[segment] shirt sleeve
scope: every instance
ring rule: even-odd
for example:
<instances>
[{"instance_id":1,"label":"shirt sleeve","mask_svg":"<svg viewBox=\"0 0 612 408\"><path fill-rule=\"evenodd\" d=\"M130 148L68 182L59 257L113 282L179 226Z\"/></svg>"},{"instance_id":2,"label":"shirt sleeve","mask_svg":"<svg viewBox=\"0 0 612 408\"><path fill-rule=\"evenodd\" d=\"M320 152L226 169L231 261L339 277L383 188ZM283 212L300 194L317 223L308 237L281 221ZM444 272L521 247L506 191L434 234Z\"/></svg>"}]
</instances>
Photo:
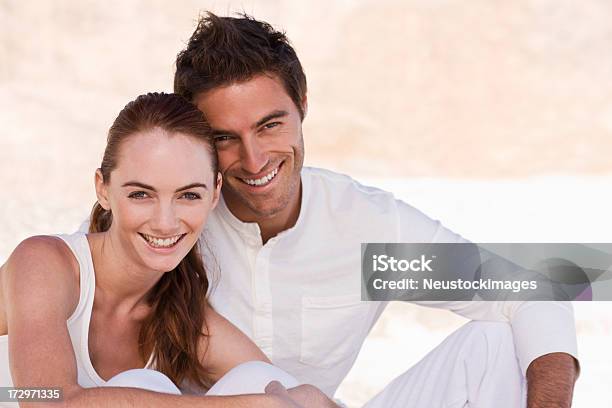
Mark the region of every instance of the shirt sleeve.
<instances>
[{"instance_id":1,"label":"shirt sleeve","mask_svg":"<svg viewBox=\"0 0 612 408\"><path fill-rule=\"evenodd\" d=\"M532 360L549 353L560 352L567 353L577 359L577 342L574 315L571 302L551 301L433 301L420 301L415 303L423 306L446 309L472 320L482 320L507 322L511 325L519 364L524 375ZM433 220L410 205L398 200L398 242L414 243L419 242L440 242L449 243L470 242L446 228L438 221Z\"/></svg>"}]
</instances>

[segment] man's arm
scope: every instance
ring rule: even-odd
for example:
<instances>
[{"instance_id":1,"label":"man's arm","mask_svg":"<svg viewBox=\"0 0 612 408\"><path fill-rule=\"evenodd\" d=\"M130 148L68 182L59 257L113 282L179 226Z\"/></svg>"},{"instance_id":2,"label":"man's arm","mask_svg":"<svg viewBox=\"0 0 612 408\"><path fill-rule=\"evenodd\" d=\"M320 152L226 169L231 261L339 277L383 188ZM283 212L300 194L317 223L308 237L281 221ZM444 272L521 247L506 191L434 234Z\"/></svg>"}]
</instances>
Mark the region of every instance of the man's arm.
<instances>
[{"instance_id":1,"label":"man's arm","mask_svg":"<svg viewBox=\"0 0 612 408\"><path fill-rule=\"evenodd\" d=\"M508 301L504 302L473 302L416 302L425 306L447 309L470 319L483 320L505 321L511 324L519 364L528 382L528 394L529 408L537 408L551 405L546 398L553 397L563 406L570 406L573 392L573 386L578 374L576 333L572 306L570 302L547 301L531 302ZM396 242L469 242L404 202L397 200L399 235Z\"/></svg>"},{"instance_id":2,"label":"man's arm","mask_svg":"<svg viewBox=\"0 0 612 408\"><path fill-rule=\"evenodd\" d=\"M574 385L579 373L578 361L570 355L565 353L552 353L537 358L530 364L527 371L528 391L528 399L527 404L528 408L561 407L570 407L573 395Z\"/></svg>"}]
</instances>

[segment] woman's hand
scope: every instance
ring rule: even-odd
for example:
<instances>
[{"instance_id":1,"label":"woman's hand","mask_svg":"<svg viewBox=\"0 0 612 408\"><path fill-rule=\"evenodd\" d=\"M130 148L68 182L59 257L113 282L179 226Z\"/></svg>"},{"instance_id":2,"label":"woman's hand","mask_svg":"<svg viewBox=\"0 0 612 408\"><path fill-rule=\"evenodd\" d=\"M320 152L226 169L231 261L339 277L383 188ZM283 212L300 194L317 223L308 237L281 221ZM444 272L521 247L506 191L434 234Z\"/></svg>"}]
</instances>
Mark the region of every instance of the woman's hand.
<instances>
[{"instance_id":1,"label":"woman's hand","mask_svg":"<svg viewBox=\"0 0 612 408\"><path fill-rule=\"evenodd\" d=\"M277 396L284 404L285 402L287 408L338 408L338 406L321 391L317 388L311 385L306 384L295 387L288 390L280 383L277 381L272 381L266 386L265 390L266 394Z\"/></svg>"}]
</instances>

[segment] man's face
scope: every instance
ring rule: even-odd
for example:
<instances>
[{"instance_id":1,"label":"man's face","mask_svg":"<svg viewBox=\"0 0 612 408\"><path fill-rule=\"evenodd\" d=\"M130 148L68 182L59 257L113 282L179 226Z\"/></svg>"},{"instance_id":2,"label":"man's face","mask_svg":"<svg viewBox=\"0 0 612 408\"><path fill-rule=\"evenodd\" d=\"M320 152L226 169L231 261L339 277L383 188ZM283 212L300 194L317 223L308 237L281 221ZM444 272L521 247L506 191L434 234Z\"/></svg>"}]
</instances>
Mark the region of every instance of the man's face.
<instances>
[{"instance_id":1,"label":"man's face","mask_svg":"<svg viewBox=\"0 0 612 408\"><path fill-rule=\"evenodd\" d=\"M216 88L201 94L195 98L195 103L204 113L214 131L219 160L219 167L223 177L223 195L228 206L239 219L250 222L256 222L273 217L289 217L299 209L300 173L303 164L304 150L300 113L279 80L272 76L262 74L247 81Z\"/></svg>"}]
</instances>

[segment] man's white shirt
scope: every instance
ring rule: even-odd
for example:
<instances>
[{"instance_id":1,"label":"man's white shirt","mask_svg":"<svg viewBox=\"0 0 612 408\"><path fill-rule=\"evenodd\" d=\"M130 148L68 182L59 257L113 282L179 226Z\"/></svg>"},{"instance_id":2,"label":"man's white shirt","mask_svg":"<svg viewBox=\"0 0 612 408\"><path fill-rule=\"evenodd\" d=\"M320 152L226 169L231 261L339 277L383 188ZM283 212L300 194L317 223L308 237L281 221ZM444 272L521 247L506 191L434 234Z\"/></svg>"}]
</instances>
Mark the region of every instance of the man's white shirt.
<instances>
[{"instance_id":1,"label":"man's white shirt","mask_svg":"<svg viewBox=\"0 0 612 408\"><path fill-rule=\"evenodd\" d=\"M210 301L214 308L249 336L275 364L305 383L314 384L331 397L352 366L366 337L386 306L386 302L361 302L361 242L466 242L463 238L404 202L395 199L391 193L361 185L349 177L322 169L304 168L302 172L302 192L300 213L295 226L272 238L263 246L259 226L255 223L244 223L233 216L222 199L210 216L203 234L202 253L211 282ZM535 358L553 352L564 352L577 357L577 347L573 311L569 302L418 302L427 306L448 309L470 319L504 321L511 323L519 363L524 373Z\"/></svg>"}]
</instances>

